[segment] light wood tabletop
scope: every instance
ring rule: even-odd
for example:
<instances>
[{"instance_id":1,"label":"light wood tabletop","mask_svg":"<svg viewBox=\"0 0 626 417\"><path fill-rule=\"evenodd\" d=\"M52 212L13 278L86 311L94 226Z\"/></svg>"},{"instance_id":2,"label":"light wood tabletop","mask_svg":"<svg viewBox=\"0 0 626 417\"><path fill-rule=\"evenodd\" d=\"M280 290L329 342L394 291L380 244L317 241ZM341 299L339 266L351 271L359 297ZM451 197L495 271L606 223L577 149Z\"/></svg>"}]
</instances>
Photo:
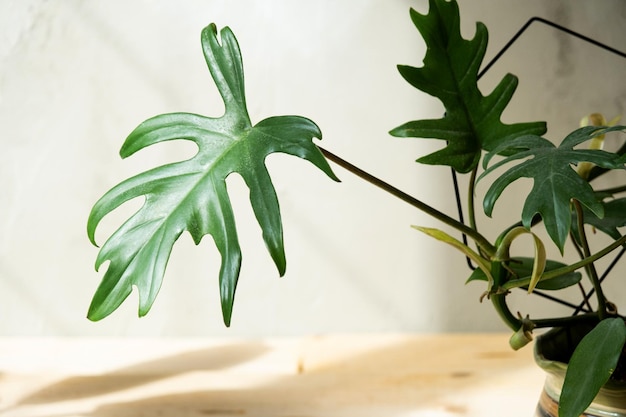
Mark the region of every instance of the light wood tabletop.
<instances>
[{"instance_id":1,"label":"light wood tabletop","mask_svg":"<svg viewBox=\"0 0 626 417\"><path fill-rule=\"evenodd\" d=\"M533 363L531 346L515 353L508 346L508 334L450 334L444 335L364 334L360 335L335 335L272 339L34 339L10 338L0 339L0 416L5 417L223 417L241 416L270 417L384 417L532 416L544 379L543 372Z\"/></svg>"}]
</instances>

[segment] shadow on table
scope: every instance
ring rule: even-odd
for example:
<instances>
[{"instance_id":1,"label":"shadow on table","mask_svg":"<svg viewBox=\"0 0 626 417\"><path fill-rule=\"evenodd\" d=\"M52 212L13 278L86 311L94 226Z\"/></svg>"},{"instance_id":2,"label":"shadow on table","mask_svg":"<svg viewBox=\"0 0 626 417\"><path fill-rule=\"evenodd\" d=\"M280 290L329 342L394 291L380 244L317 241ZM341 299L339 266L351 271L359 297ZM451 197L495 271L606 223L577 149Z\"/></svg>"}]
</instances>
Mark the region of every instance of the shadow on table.
<instances>
[{"instance_id":1,"label":"shadow on table","mask_svg":"<svg viewBox=\"0 0 626 417\"><path fill-rule=\"evenodd\" d=\"M31 394L21 400L19 404L30 405L73 400L92 397L125 390L182 374L195 371L205 371L225 369L253 359L265 353L268 349L264 344L247 342L215 347L211 347L160 358L140 363L101 375L91 375L71 377L50 385Z\"/></svg>"},{"instance_id":2,"label":"shadow on table","mask_svg":"<svg viewBox=\"0 0 626 417\"><path fill-rule=\"evenodd\" d=\"M484 384L485 380L497 381L528 366L527 362L511 360L517 355L504 344L501 349L492 351L462 350L455 344L422 344L418 337L350 355L330 355L333 360L324 360L323 349L332 349L333 344L313 343L310 356L305 354L298 372L275 375L273 379L260 384L235 389L223 387L218 389L191 383L179 393L145 397L135 400L102 403L89 414L80 414L89 417L137 417L141 416L192 417L251 415L258 417L265 416L304 417L326 412L335 415L337 405L343 405L342 412L357 415L377 416L404 415L412 410L434 407L446 415L461 415L469 413L461 397L466 393ZM176 372L159 375L150 374L151 361L96 377L71 378L48 387L23 400L22 404L69 400L118 391L189 371L220 369L251 359L265 351L264 345L252 346L247 344L227 346L156 360L161 368L164 360L171 361L172 369L178 367ZM452 364L442 364L443 358L453 358ZM194 375L196 382L202 375Z\"/></svg>"}]
</instances>

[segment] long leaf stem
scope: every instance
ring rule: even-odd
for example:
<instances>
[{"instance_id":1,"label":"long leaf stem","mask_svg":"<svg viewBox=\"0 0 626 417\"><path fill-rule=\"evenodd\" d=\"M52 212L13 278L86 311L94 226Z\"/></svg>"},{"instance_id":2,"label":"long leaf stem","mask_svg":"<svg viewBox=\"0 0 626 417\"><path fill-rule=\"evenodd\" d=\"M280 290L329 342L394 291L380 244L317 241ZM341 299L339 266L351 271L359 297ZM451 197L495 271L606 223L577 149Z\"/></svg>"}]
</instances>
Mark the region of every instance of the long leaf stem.
<instances>
[{"instance_id":1,"label":"long leaf stem","mask_svg":"<svg viewBox=\"0 0 626 417\"><path fill-rule=\"evenodd\" d=\"M582 302L583 306L586 305L589 310L590 310L591 312L592 308L589 302L589 296L587 296L586 292L580 280L577 284L578 287L581 292L583 298ZM580 259L584 259L585 256L572 231L570 231L570 238L572 242L574 248L579 255Z\"/></svg>"},{"instance_id":2,"label":"long leaf stem","mask_svg":"<svg viewBox=\"0 0 626 417\"><path fill-rule=\"evenodd\" d=\"M592 284L595 290L598 303L598 316L600 320L604 319L606 315L606 300L602 289L594 262L590 262L585 265L585 269ZM581 248L585 257L588 258L591 254L588 242L586 235L585 228L582 205L578 200L573 200L573 204L576 212L578 225Z\"/></svg>"},{"instance_id":3,"label":"long leaf stem","mask_svg":"<svg viewBox=\"0 0 626 417\"><path fill-rule=\"evenodd\" d=\"M575 323L581 323L586 322L591 323L595 323L599 322L598 316L596 312L587 313L573 316L566 316L553 318L539 319L531 319L537 328L541 328L562 327L567 325L571 325Z\"/></svg>"},{"instance_id":4,"label":"long leaf stem","mask_svg":"<svg viewBox=\"0 0 626 417\"><path fill-rule=\"evenodd\" d=\"M587 313L573 316L568 316L540 319L530 319L536 328L541 328L560 327L573 324L586 322L595 323L599 322L598 314L594 312ZM521 320L514 315L510 310L506 301L506 293L502 294L495 294L490 297L497 312L501 318L513 331L517 331L522 324Z\"/></svg>"},{"instance_id":5,"label":"long leaf stem","mask_svg":"<svg viewBox=\"0 0 626 417\"><path fill-rule=\"evenodd\" d=\"M475 202L475 190L477 173L478 169L478 164L471 172L469 180L467 197L468 205L468 219L470 227L474 230L478 231L476 219ZM480 246L479 248L480 252Z\"/></svg>"},{"instance_id":6,"label":"long leaf stem","mask_svg":"<svg viewBox=\"0 0 626 417\"><path fill-rule=\"evenodd\" d=\"M385 182L332 153L320 147L320 150L326 158L352 173L353 174L378 187L427 214L463 233L472 238L483 251L489 256L495 255L495 247L481 234L466 225L402 191L395 187Z\"/></svg>"},{"instance_id":7,"label":"long leaf stem","mask_svg":"<svg viewBox=\"0 0 626 417\"><path fill-rule=\"evenodd\" d=\"M615 257L607 267L600 278L600 282L601 284L604 280L615 267L626 252L626 247L623 246L621 250ZM581 302L575 309L573 313L575 315L582 311L584 307L584 302ZM595 290L592 288L586 295L586 299L590 298L594 294Z\"/></svg>"},{"instance_id":8,"label":"long leaf stem","mask_svg":"<svg viewBox=\"0 0 626 417\"><path fill-rule=\"evenodd\" d=\"M493 306L496 311L505 324L507 324L512 331L516 332L520 328L522 324L521 320L516 317L510 310L506 302L506 293L501 294L494 294L490 297Z\"/></svg>"},{"instance_id":9,"label":"long leaf stem","mask_svg":"<svg viewBox=\"0 0 626 417\"><path fill-rule=\"evenodd\" d=\"M565 274L576 271L576 270L586 266L588 264L596 261L605 256L617 248L626 243L626 235L625 235L591 256L587 257L580 261L561 268L554 269L542 275L542 280L552 279Z\"/></svg>"},{"instance_id":10,"label":"long leaf stem","mask_svg":"<svg viewBox=\"0 0 626 417\"><path fill-rule=\"evenodd\" d=\"M468 214L470 226L475 230L477 230L476 218L475 213L475 189L478 166L476 166L472 171L470 177L470 182L468 186L468 196L467 194L468 202Z\"/></svg>"}]
</instances>

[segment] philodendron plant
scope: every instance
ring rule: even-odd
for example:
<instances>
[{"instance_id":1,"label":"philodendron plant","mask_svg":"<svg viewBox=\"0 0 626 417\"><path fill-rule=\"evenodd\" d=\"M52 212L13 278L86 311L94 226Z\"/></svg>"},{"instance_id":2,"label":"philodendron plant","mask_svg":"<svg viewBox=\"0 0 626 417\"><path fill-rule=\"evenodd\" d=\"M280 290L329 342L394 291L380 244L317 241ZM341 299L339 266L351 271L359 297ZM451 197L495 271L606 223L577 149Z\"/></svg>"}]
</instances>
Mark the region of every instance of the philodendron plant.
<instances>
[{"instance_id":1,"label":"philodendron plant","mask_svg":"<svg viewBox=\"0 0 626 417\"><path fill-rule=\"evenodd\" d=\"M511 346L516 349L531 341L533 329L591 324L594 329L587 334L571 358L561 400L561 416L577 416L586 408L616 367L626 339L626 327L613 302L608 302L594 263L626 243L626 238L618 229L626 224L626 198L618 196L626 186L602 190L594 189L592 180L608 171L625 169L625 147L613 153L600 149L606 133L626 131L626 126L610 126L598 114L591 117L590 125L576 129L556 145L541 136L546 133L546 122L504 124L499 119L517 87L517 78L508 73L486 97L477 87L477 76L487 45L487 28L478 22L473 39L461 38L458 7L455 1L430 0L429 11L425 16L411 9L410 17L428 47L422 67L398 66L399 72L412 86L441 100L447 111L441 119L410 121L390 131L392 136L441 139L443 148L418 159L419 163L448 166L460 174L468 174L469 223L462 223L417 199L405 198L415 206L467 236L472 243L465 243L441 230L415 226L419 230L462 251L476 267L467 280L486 283L482 299L490 299L496 311L512 331ZM166 141L181 139L196 142L199 151L191 159L160 166L127 179L108 191L94 206L88 220L88 236L95 246L95 231L102 218L128 200L143 196L146 203L113 233L100 249L96 262L96 270L106 261L110 262L88 312L90 320L100 320L116 310L136 286L139 296L139 315L147 314L158 294L173 244L187 230L197 245L205 235L211 235L221 255L219 282L224 323L229 326L242 258L234 217L225 181L232 172L240 173L250 190L250 201L267 247L281 276L286 268L279 203L264 161L270 153L281 152L307 159L332 179L337 180L326 158L342 161L319 147L312 140L322 136L315 122L300 116L274 116L253 124L246 109L242 60L236 38L227 26L219 32L213 23L202 30L201 41L205 59L226 107L221 118L185 113L162 114L147 120L130 133L119 152L124 159L147 146ZM584 274L595 292L595 309L584 295L584 308L572 316L537 319L529 313L513 315L507 304L507 295L515 289L555 291L580 284ZM491 239L480 230L475 220L475 185L480 181L490 181L481 205L489 217L503 191L518 179L531 177L534 185L525 198L520 219ZM543 227L562 255L567 241L581 256L575 263L547 259L545 244L534 229ZM586 231L591 226L612 238L612 242L597 252L591 252ZM521 235L530 235L535 246L532 256L513 255L511 245ZM367 179L371 178L348 164L341 164Z\"/></svg>"}]
</instances>

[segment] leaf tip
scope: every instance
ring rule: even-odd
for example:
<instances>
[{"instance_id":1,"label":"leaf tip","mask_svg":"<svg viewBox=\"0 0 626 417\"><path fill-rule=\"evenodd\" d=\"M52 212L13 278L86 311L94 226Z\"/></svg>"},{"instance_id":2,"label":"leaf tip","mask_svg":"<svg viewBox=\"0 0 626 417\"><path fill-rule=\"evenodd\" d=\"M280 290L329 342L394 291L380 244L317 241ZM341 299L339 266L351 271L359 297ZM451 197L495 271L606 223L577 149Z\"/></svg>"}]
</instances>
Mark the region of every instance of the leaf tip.
<instances>
[{"instance_id":1,"label":"leaf tip","mask_svg":"<svg viewBox=\"0 0 626 417\"><path fill-rule=\"evenodd\" d=\"M232 313L232 309L228 310L223 309L223 320L225 327L229 328L231 325Z\"/></svg>"},{"instance_id":2,"label":"leaf tip","mask_svg":"<svg viewBox=\"0 0 626 417\"><path fill-rule=\"evenodd\" d=\"M107 315L102 313L100 306L96 304L94 299L89 307L87 314L87 319L93 322L97 322L101 320L107 316Z\"/></svg>"},{"instance_id":3,"label":"leaf tip","mask_svg":"<svg viewBox=\"0 0 626 417\"><path fill-rule=\"evenodd\" d=\"M204 37L215 36L217 35L217 28L216 24L212 22L213 23L208 24L201 32L201 35L204 39Z\"/></svg>"},{"instance_id":4,"label":"leaf tip","mask_svg":"<svg viewBox=\"0 0 626 417\"><path fill-rule=\"evenodd\" d=\"M87 227L87 235L89 240L92 245L99 248L99 246L96 241L95 235L97 224L98 223L94 221L91 215L88 220Z\"/></svg>"}]
</instances>

